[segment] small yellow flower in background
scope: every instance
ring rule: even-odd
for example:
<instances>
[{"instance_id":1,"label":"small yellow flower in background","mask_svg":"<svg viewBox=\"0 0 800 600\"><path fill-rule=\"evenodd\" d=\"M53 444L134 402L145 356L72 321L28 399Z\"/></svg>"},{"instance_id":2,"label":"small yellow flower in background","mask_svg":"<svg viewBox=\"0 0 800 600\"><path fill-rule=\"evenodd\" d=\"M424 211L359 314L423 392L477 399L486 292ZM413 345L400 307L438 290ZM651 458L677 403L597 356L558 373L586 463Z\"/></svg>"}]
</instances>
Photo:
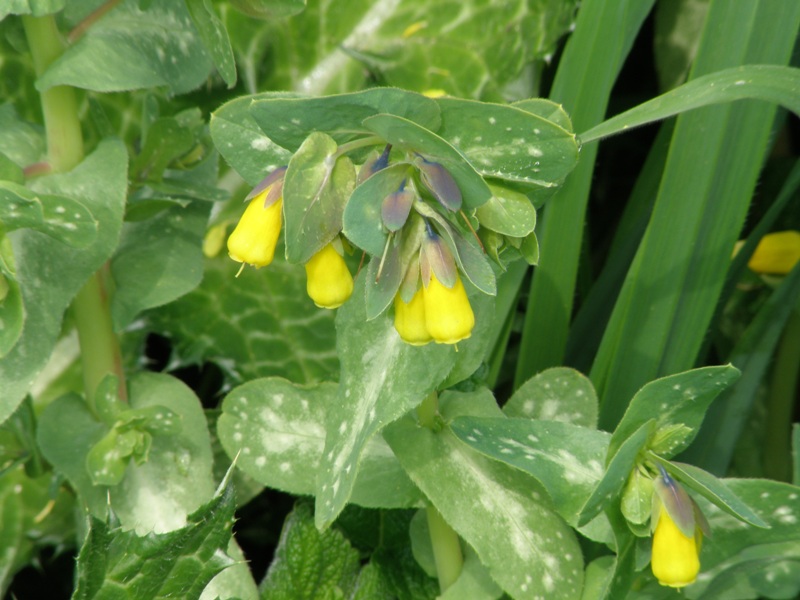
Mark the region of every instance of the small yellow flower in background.
<instances>
[{"instance_id":1,"label":"small yellow flower in background","mask_svg":"<svg viewBox=\"0 0 800 600\"><path fill-rule=\"evenodd\" d=\"M432 270L428 286L423 286L423 294L426 328L436 343L454 344L470 337L472 329L475 323L475 318L463 284L457 274L454 285L449 289L439 281Z\"/></svg>"},{"instance_id":2,"label":"small yellow flower in background","mask_svg":"<svg viewBox=\"0 0 800 600\"><path fill-rule=\"evenodd\" d=\"M653 573L661 585L673 587L683 587L694 582L699 572L700 567L699 556L699 532L688 538L678 527L662 506L653 536L651 566Z\"/></svg>"},{"instance_id":3,"label":"small yellow flower in background","mask_svg":"<svg viewBox=\"0 0 800 600\"><path fill-rule=\"evenodd\" d=\"M759 273L778 275L787 275L800 259L800 232L794 231L782 231L765 235L760 241L748 263L748 267L753 271Z\"/></svg>"},{"instance_id":4,"label":"small yellow flower in background","mask_svg":"<svg viewBox=\"0 0 800 600\"><path fill-rule=\"evenodd\" d=\"M312 257L305 265L307 277L307 293L318 307L332 309L342 305L351 296L354 285L353 278L342 256L334 247L333 243L329 243Z\"/></svg>"},{"instance_id":5,"label":"small yellow flower in background","mask_svg":"<svg viewBox=\"0 0 800 600\"><path fill-rule=\"evenodd\" d=\"M395 312L394 317L394 325L402 340L412 345L424 345L433 340L426 326L424 302L421 288L414 295L409 303L405 303L401 297L400 292L396 295L394 303Z\"/></svg>"}]
</instances>

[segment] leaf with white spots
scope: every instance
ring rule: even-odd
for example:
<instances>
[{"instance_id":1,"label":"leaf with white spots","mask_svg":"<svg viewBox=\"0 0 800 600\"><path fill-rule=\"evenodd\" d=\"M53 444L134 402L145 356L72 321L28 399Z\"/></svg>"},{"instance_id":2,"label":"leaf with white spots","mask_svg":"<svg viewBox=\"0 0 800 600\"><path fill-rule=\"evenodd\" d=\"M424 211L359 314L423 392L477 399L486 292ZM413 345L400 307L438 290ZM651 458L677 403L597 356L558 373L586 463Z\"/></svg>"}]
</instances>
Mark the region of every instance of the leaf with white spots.
<instances>
[{"instance_id":1,"label":"leaf with white spots","mask_svg":"<svg viewBox=\"0 0 800 600\"><path fill-rule=\"evenodd\" d=\"M268 92L268 93L239 97L224 104L211 114L209 126L211 135L216 148L227 162L231 165L248 184L255 186L270 173L279 167L287 165L291 157L291 153L273 142L266 136L250 114L249 106L256 100L263 98L295 96L296 94L284 92Z\"/></svg>"},{"instance_id":2,"label":"leaf with white spots","mask_svg":"<svg viewBox=\"0 0 800 600\"><path fill-rule=\"evenodd\" d=\"M337 332L337 348L342 366L340 384L336 399L329 405L326 417L327 435L317 485L316 502L316 519L318 527L325 527L331 523L350 499L362 457L371 438L384 427L414 408L445 379L459 357L453 346L433 344L421 347L408 345L401 340L388 316L381 316L370 321L366 321L364 273L358 276L352 298L339 309L336 320ZM482 343L473 338L463 343Z\"/></svg>"},{"instance_id":3,"label":"leaf with white spots","mask_svg":"<svg viewBox=\"0 0 800 600\"><path fill-rule=\"evenodd\" d=\"M61 242L76 248L85 247L93 243L97 235L98 225L91 213L81 202L65 196L46 194L38 194L23 186L3 180L0 184L0 219L6 231L27 228L42 232Z\"/></svg>"},{"instance_id":4,"label":"leaf with white spots","mask_svg":"<svg viewBox=\"0 0 800 600\"><path fill-rule=\"evenodd\" d=\"M126 0L95 23L51 65L37 82L37 89L44 90L61 84L101 92L124 91L135 89L164 86L173 94L185 93L194 89L206 80L213 65L190 18L184 0L164 0L150 3L147 10L142 10L136 1Z\"/></svg>"},{"instance_id":5,"label":"leaf with white spots","mask_svg":"<svg viewBox=\"0 0 800 600\"><path fill-rule=\"evenodd\" d=\"M413 418L407 417L386 428L384 435L411 477L459 535L473 547L497 583L515 599L573 599L579 597L583 578L582 552L573 531L549 506L540 487L533 478L521 477L517 470L482 456L460 441L448 426L437 433L417 425ZM445 421L468 415L502 418L492 395L484 390L467 394L448 392L441 395L440 411Z\"/></svg>"},{"instance_id":6,"label":"leaf with white spots","mask_svg":"<svg viewBox=\"0 0 800 600\"><path fill-rule=\"evenodd\" d=\"M185 384L167 375L143 372L129 379L130 404L133 409L163 406L179 416L180 433L169 435L153 435L148 461L140 465L129 463L121 484L112 487L94 485L87 469L87 455L109 429L95 419L84 401L74 394L61 397L48 406L40 417L37 438L43 454L56 471L64 475L79 493L93 516L101 518L107 514L108 501L124 527L136 529L140 534L170 531L185 525L188 514L212 497L214 489L211 471L211 447L205 416L198 398Z\"/></svg>"},{"instance_id":7,"label":"leaf with white spots","mask_svg":"<svg viewBox=\"0 0 800 600\"><path fill-rule=\"evenodd\" d=\"M311 495L315 492L317 473L325 444L325 418L328 407L337 402L337 385L329 382L308 386L301 386L280 378L264 378L249 382L232 390L225 398L217 429L221 443L230 457L238 456L237 466L254 479L267 486L298 495ZM417 503L421 496L418 490L411 482L386 444L380 436L374 436L366 445L351 500L361 506L389 508L409 507Z\"/></svg>"},{"instance_id":8,"label":"leaf with white spots","mask_svg":"<svg viewBox=\"0 0 800 600\"><path fill-rule=\"evenodd\" d=\"M596 429L598 409L597 395L590 380L578 371L565 367L556 367L540 372L517 389L502 409L508 417L522 417L539 420L559 421Z\"/></svg>"},{"instance_id":9,"label":"leaf with white spots","mask_svg":"<svg viewBox=\"0 0 800 600\"><path fill-rule=\"evenodd\" d=\"M530 200L523 194L498 185L490 185L493 196L486 203L478 207L476 214L480 222L481 226L502 234L514 237L524 237L534 231L537 219L536 211Z\"/></svg>"},{"instance_id":10,"label":"leaf with white spots","mask_svg":"<svg viewBox=\"0 0 800 600\"><path fill-rule=\"evenodd\" d=\"M684 449L692 442L702 422L709 404L739 377L740 371L731 365L700 368L655 380L645 385L636 393L612 436L609 451L609 457L613 456L628 437L640 428L642 424L655 417L656 421L655 437L650 442L650 449L664 458L670 458Z\"/></svg>"},{"instance_id":11,"label":"leaf with white spots","mask_svg":"<svg viewBox=\"0 0 800 600\"><path fill-rule=\"evenodd\" d=\"M126 198L128 157L124 145L118 140L104 140L95 151L70 172L39 177L31 182L31 189L38 195L66 197L85 206L97 223L97 234L90 245L77 250L35 230L25 229L9 232L16 270L16 279L22 295L26 316L22 333L17 342L0 363L0 424L12 413L33 384L37 375L46 363L62 327L62 316L69 303L87 280L111 255L118 241Z\"/></svg>"},{"instance_id":12,"label":"leaf with white spots","mask_svg":"<svg viewBox=\"0 0 800 600\"><path fill-rule=\"evenodd\" d=\"M297 151L308 135L315 131L325 131L340 144L352 140L355 136L369 134L369 129L362 124L364 120L374 115L387 114L409 119L422 126L436 130L440 123L439 110L434 101L420 94L393 88L381 87L354 93L342 94L316 98L268 98L254 100L250 113L270 140L290 151Z\"/></svg>"},{"instance_id":13,"label":"leaf with white spots","mask_svg":"<svg viewBox=\"0 0 800 600\"><path fill-rule=\"evenodd\" d=\"M797 567L800 555L800 488L786 483L760 479L722 479L724 485L754 511L755 515L768 525L769 529L750 526L704 499L695 497L709 523L712 535L703 541L701 558L701 571L695 584L686 588L686 596L691 599L707 599L729 597L732 590L752 589L752 595L736 597L794 598L800 591L800 571Z\"/></svg>"},{"instance_id":14,"label":"leaf with white spots","mask_svg":"<svg viewBox=\"0 0 800 600\"><path fill-rule=\"evenodd\" d=\"M209 53L219 73L230 89L236 82L236 64L230 40L226 29L222 22L215 12L210 0L187 0L186 5L205 48Z\"/></svg>"},{"instance_id":15,"label":"leaf with white spots","mask_svg":"<svg viewBox=\"0 0 800 600\"><path fill-rule=\"evenodd\" d=\"M577 163L578 147L574 133L549 120L516 107L454 98L442 98L437 100L442 114L442 126L438 132L442 137L455 146L481 175L518 183L547 187L558 185L570 173Z\"/></svg>"},{"instance_id":16,"label":"leaf with white spots","mask_svg":"<svg viewBox=\"0 0 800 600\"><path fill-rule=\"evenodd\" d=\"M527 419L462 417L453 421L451 427L454 434L463 442L485 455L528 473L537 479L549 493L558 512L567 522L574 526L581 509L604 474L604 461L610 437L608 433L556 421L536 421Z\"/></svg>"}]
</instances>

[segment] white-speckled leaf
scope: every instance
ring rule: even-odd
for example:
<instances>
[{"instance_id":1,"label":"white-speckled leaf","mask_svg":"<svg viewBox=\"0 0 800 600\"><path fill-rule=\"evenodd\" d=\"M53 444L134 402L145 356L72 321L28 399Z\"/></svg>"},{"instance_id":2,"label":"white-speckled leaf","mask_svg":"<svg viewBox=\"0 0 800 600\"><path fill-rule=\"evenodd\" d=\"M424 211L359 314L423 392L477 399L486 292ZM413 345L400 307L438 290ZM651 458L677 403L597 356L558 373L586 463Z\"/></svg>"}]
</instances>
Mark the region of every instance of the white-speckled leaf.
<instances>
[{"instance_id":1,"label":"white-speckled leaf","mask_svg":"<svg viewBox=\"0 0 800 600\"><path fill-rule=\"evenodd\" d=\"M174 530L186 524L186 517L213 496L214 490L211 467L212 460L209 434L201 404L193 392L184 384L171 376L143 371L128 380L131 408L162 405L180 416L180 432L176 435L154 435L148 461L142 465L130 464L120 485L110 487L93 485L86 467L86 457L89 451L104 435L108 428L93 418L85 402L75 395L64 396L49 405L41 415L38 432L38 442L45 457L59 473L63 474L78 491L94 517L103 519L107 516L108 500L124 527L135 529L141 536L153 530L158 533Z\"/></svg>"},{"instance_id":2,"label":"white-speckled leaf","mask_svg":"<svg viewBox=\"0 0 800 600\"><path fill-rule=\"evenodd\" d=\"M522 477L517 470L486 458L461 442L448 427L437 433L417 425L413 418L407 417L387 428L384 435L411 477L454 529L473 547L496 581L515 599L573 599L579 597L583 578L582 554L574 533L547 504L540 487L533 478ZM490 392L483 390L466 394L448 392L441 396L440 411L446 422L461 415L470 415L503 418Z\"/></svg>"},{"instance_id":3,"label":"white-speckled leaf","mask_svg":"<svg viewBox=\"0 0 800 600\"><path fill-rule=\"evenodd\" d=\"M560 421L595 429L597 423L598 407L597 395L590 380L578 371L565 367L554 367L535 375L516 390L503 409L508 417L525 417L530 419Z\"/></svg>"},{"instance_id":4,"label":"white-speckled leaf","mask_svg":"<svg viewBox=\"0 0 800 600\"><path fill-rule=\"evenodd\" d=\"M608 433L556 421L536 421L528 419L461 417L451 423L452 431L460 440L479 452L528 473L537 479L549 493L558 512L569 523L575 527L581 509L604 474L604 461L610 437Z\"/></svg>"},{"instance_id":5,"label":"white-speckled leaf","mask_svg":"<svg viewBox=\"0 0 800 600\"><path fill-rule=\"evenodd\" d=\"M315 490L317 473L325 442L325 416L329 406L337 400L337 385L329 382L311 386L299 386L282 378L265 378L249 382L232 390L225 399L218 423L218 433L223 446L230 457L238 456L237 466L254 479L267 486L298 495L312 495ZM386 444L380 436L375 436L366 444L352 498L353 503L370 507L395 508L412 506L420 500L420 492L411 482Z\"/></svg>"}]
</instances>

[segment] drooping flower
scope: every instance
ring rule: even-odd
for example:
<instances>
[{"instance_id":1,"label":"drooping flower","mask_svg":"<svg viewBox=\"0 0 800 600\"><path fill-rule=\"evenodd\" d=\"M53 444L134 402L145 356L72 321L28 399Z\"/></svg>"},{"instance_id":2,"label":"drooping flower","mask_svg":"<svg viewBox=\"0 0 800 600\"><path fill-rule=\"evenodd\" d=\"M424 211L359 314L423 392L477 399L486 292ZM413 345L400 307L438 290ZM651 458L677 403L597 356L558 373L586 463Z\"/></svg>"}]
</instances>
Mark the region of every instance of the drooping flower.
<instances>
[{"instance_id":1,"label":"drooping flower","mask_svg":"<svg viewBox=\"0 0 800 600\"><path fill-rule=\"evenodd\" d=\"M307 277L307 293L318 307L331 309L339 307L351 296L354 285L353 278L342 256L332 242L323 247L320 251L313 255L305 265Z\"/></svg>"},{"instance_id":2,"label":"drooping flower","mask_svg":"<svg viewBox=\"0 0 800 600\"><path fill-rule=\"evenodd\" d=\"M747 264L753 272L776 275L787 275L800 259L800 231L781 231L767 234L761 239Z\"/></svg>"},{"instance_id":3,"label":"drooping flower","mask_svg":"<svg viewBox=\"0 0 800 600\"><path fill-rule=\"evenodd\" d=\"M454 344L462 340L469 338L475 323L475 318L463 284L457 273L454 286L448 288L437 279L435 272L431 272L430 280L427 285L423 287L423 294L426 328L435 342L439 343Z\"/></svg>"},{"instance_id":4,"label":"drooping flower","mask_svg":"<svg viewBox=\"0 0 800 600\"><path fill-rule=\"evenodd\" d=\"M403 300L400 292L395 296L394 307L394 325L402 340L412 345L424 345L433 340L433 339L427 328L426 324L424 303L422 290L420 288L414 295L408 304Z\"/></svg>"},{"instance_id":5,"label":"drooping flower","mask_svg":"<svg viewBox=\"0 0 800 600\"><path fill-rule=\"evenodd\" d=\"M259 268L270 264L273 259L282 224L282 186L285 167L275 171L262 181L247 197L250 201L239 222L227 241L228 253L233 260Z\"/></svg>"},{"instance_id":6,"label":"drooping flower","mask_svg":"<svg viewBox=\"0 0 800 600\"><path fill-rule=\"evenodd\" d=\"M419 170L421 181L439 203L445 208L450 211L457 211L461 209L462 201L462 195L457 183L449 171L440 163L428 160L420 156L413 162Z\"/></svg>"},{"instance_id":7,"label":"drooping flower","mask_svg":"<svg viewBox=\"0 0 800 600\"><path fill-rule=\"evenodd\" d=\"M702 529L707 529L707 524L698 507L687 493L660 465L661 475L654 480L653 510L651 524L653 531L651 566L652 572L661 585L679 588L695 582L700 569L699 555L702 538Z\"/></svg>"}]
</instances>

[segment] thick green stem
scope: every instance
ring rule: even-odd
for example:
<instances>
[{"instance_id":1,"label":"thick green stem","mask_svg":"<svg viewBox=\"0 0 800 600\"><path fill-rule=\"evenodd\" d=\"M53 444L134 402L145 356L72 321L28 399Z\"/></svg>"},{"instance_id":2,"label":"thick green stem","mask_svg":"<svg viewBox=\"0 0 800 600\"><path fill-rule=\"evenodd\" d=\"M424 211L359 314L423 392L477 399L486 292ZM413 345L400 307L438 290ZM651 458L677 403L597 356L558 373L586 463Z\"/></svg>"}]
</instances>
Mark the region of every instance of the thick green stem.
<instances>
[{"instance_id":1,"label":"thick green stem","mask_svg":"<svg viewBox=\"0 0 800 600\"><path fill-rule=\"evenodd\" d=\"M429 504L426 509L429 530L441 592L446 590L457 580L461 573L463 564L463 557L458 535L444 519L435 506ZM438 413L438 393L434 391L425 398L417 410L418 419L421 425L437 433L441 428L441 420Z\"/></svg>"},{"instance_id":2,"label":"thick green stem","mask_svg":"<svg viewBox=\"0 0 800 600\"><path fill-rule=\"evenodd\" d=\"M800 309L796 308L787 321L776 355L768 400L767 422L763 460L765 476L781 481L791 481L791 426L800 365Z\"/></svg>"},{"instance_id":3,"label":"thick green stem","mask_svg":"<svg viewBox=\"0 0 800 600\"><path fill-rule=\"evenodd\" d=\"M99 271L91 277L80 291L73 302L73 306L81 349L85 391L89 405L93 408L94 392L105 374L114 373L119 377L121 398L125 399L125 388L118 340L114 335L104 278ZM84 156L83 141L75 90L68 86L56 86L41 92L41 99L47 142L48 160L52 171L57 173L68 171L80 163ZM22 17L37 76L41 77L50 64L63 53L63 43L53 16L49 15L42 17Z\"/></svg>"}]
</instances>

